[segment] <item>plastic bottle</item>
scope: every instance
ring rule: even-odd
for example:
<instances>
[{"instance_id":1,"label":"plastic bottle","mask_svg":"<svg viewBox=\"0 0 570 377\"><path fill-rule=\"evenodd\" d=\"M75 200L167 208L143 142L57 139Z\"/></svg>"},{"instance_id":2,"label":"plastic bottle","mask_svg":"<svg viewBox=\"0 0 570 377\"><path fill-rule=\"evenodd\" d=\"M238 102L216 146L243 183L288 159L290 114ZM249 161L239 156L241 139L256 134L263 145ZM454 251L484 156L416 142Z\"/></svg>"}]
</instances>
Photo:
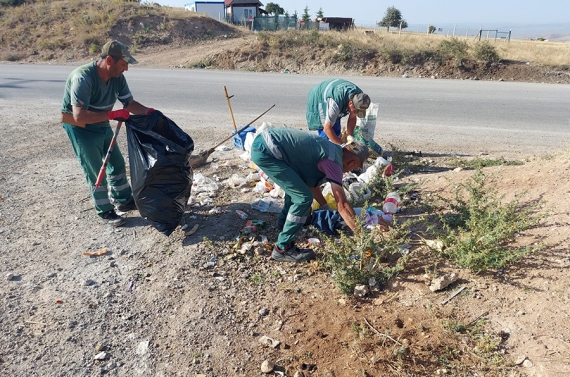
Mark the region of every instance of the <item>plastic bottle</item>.
<instances>
[{"instance_id":1,"label":"plastic bottle","mask_svg":"<svg viewBox=\"0 0 570 377\"><path fill-rule=\"evenodd\" d=\"M248 220L246 223L246 227L252 226L254 227L265 228L266 226L266 222L261 220Z\"/></svg>"},{"instance_id":2,"label":"plastic bottle","mask_svg":"<svg viewBox=\"0 0 570 377\"><path fill-rule=\"evenodd\" d=\"M400 201L400 197L398 193L396 192L390 192L386 197L386 198L383 205L383 211L388 214L393 214L397 212L399 203Z\"/></svg>"},{"instance_id":3,"label":"plastic bottle","mask_svg":"<svg viewBox=\"0 0 570 377\"><path fill-rule=\"evenodd\" d=\"M236 210L237 215L242 219L244 220L247 219L248 215L244 212L240 210Z\"/></svg>"}]
</instances>

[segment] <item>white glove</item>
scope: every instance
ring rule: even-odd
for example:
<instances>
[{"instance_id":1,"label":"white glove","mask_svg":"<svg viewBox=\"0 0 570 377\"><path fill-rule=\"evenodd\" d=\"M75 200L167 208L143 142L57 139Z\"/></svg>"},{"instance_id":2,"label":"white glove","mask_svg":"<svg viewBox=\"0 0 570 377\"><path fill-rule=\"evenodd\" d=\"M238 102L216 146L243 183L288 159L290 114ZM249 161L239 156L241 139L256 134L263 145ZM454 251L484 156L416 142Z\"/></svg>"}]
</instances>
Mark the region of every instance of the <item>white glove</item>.
<instances>
[{"instance_id":1,"label":"white glove","mask_svg":"<svg viewBox=\"0 0 570 377\"><path fill-rule=\"evenodd\" d=\"M347 138L347 143L352 143L354 141L354 137L350 135L348 135Z\"/></svg>"}]
</instances>

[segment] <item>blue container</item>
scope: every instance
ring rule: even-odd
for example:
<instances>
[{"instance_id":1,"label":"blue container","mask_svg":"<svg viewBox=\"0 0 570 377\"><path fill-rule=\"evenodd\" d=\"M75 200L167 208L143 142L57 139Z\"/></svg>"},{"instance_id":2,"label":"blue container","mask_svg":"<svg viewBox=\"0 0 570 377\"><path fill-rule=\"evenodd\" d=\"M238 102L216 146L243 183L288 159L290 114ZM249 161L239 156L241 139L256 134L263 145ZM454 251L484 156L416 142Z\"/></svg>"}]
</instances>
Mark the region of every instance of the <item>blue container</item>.
<instances>
[{"instance_id":1,"label":"blue container","mask_svg":"<svg viewBox=\"0 0 570 377\"><path fill-rule=\"evenodd\" d=\"M234 147L239 148L237 149L245 150L244 146L246 137L248 133L252 132L256 133L256 129L253 127L249 126L237 135L235 130L231 133L234 134L233 139ZM237 129L239 129L243 128L243 126L239 126L241 127Z\"/></svg>"}]
</instances>

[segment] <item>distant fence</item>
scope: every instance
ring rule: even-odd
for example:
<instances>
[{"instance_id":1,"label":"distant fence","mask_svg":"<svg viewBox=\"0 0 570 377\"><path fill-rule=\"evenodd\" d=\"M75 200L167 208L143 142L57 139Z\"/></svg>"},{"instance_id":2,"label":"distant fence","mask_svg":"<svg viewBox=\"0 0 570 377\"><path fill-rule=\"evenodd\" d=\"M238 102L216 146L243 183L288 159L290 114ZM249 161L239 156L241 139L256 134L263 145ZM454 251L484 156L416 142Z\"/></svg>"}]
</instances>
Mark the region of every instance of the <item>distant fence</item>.
<instances>
[{"instance_id":1,"label":"distant fence","mask_svg":"<svg viewBox=\"0 0 570 377\"><path fill-rule=\"evenodd\" d=\"M320 23L311 21L304 22L306 21L299 20L295 17L275 16L258 16L254 18L252 28L255 31L270 31L285 30L308 29L318 29Z\"/></svg>"},{"instance_id":2,"label":"distant fence","mask_svg":"<svg viewBox=\"0 0 570 377\"><path fill-rule=\"evenodd\" d=\"M507 32L501 32L496 29L485 30L481 29L480 29L476 37L479 41L481 40L483 32L486 32L486 39L489 39L490 33L494 33L494 39L497 40L497 38L501 39L505 39L506 42L510 42L511 34L511 29Z\"/></svg>"}]
</instances>

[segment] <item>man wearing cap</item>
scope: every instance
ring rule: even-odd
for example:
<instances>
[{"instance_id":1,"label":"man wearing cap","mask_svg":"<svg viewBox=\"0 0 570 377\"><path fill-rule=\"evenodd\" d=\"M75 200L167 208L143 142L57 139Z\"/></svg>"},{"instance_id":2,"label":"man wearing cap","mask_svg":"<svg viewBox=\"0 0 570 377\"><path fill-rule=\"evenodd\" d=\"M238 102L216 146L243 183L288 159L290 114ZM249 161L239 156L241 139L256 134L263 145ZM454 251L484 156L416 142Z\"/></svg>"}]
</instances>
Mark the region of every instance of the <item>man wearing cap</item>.
<instances>
[{"instance_id":1,"label":"man wearing cap","mask_svg":"<svg viewBox=\"0 0 570 377\"><path fill-rule=\"evenodd\" d=\"M96 211L105 222L113 226L122 226L125 220L115 212L115 207L122 212L137 209L127 179L124 159L117 144L115 145L106 170L107 176L101 183L100 187L95 187L96 180L114 133L110 126L109 120L123 121L129 118L130 114L148 114L155 109L145 107L134 100L123 73L128 70L129 65L138 63L131 55L127 46L119 41L109 41L103 47L100 59L79 67L72 71L67 80L63 98L62 111L62 124L71 142L74 152L82 167L87 183L90 188ZM112 110L118 98L122 105L120 110ZM109 196L107 182L110 187Z\"/></svg>"},{"instance_id":2,"label":"man wearing cap","mask_svg":"<svg viewBox=\"0 0 570 377\"><path fill-rule=\"evenodd\" d=\"M279 216L277 225L281 230L271 256L275 261L298 262L314 259L315 255L311 249L298 249L294 243L294 239L305 223L309 215L313 198L322 205L326 205L326 201L321 192L320 185L326 181L330 182L339 212L345 222L351 229L356 230L355 213L347 201L342 184L343 173L360 168L369 155L368 147L355 141L349 145L338 145L316 135L304 131L288 128L270 128L262 131L254 139L251 149L251 157L254 163L285 191L285 204Z\"/></svg>"},{"instance_id":3,"label":"man wearing cap","mask_svg":"<svg viewBox=\"0 0 570 377\"><path fill-rule=\"evenodd\" d=\"M331 79L321 83L310 90L308 95L307 112L306 117L309 130L317 130L320 136L328 139L336 144L342 144L340 119L348 114L347 127L347 132L348 136L353 137L357 117L362 118L366 115L366 110L370 104L370 98L357 86L351 82L341 79Z\"/></svg>"}]
</instances>

